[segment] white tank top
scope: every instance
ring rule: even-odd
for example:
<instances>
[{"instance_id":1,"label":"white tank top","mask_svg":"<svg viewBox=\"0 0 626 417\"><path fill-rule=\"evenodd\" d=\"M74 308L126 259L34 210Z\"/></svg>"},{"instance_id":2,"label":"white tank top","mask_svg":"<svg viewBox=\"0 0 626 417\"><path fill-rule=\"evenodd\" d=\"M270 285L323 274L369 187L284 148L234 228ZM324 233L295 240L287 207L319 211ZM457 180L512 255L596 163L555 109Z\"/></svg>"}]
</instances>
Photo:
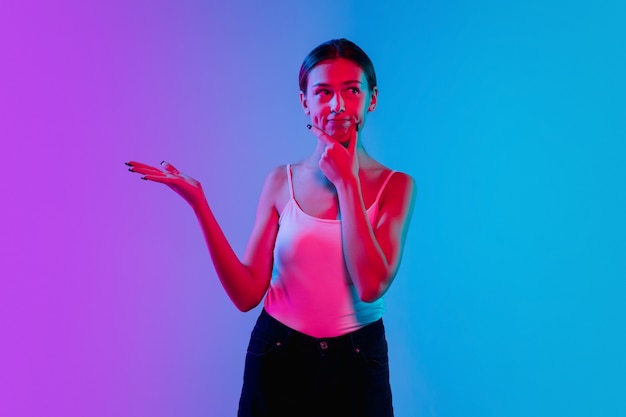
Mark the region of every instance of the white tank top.
<instances>
[{"instance_id":1,"label":"white tank top","mask_svg":"<svg viewBox=\"0 0 626 417\"><path fill-rule=\"evenodd\" d=\"M279 217L279 227L274 249L274 260L272 278L264 303L265 310L273 317L284 324L298 331L317 338L339 336L358 329L381 318L384 311L384 302L382 297L371 303L361 301L351 280L344 261L341 234L341 221L314 217L304 212L295 200L290 164L287 169L290 198ZM380 196L389 180L395 171L391 171L384 181L373 204L366 211L372 226L377 217Z\"/></svg>"}]
</instances>

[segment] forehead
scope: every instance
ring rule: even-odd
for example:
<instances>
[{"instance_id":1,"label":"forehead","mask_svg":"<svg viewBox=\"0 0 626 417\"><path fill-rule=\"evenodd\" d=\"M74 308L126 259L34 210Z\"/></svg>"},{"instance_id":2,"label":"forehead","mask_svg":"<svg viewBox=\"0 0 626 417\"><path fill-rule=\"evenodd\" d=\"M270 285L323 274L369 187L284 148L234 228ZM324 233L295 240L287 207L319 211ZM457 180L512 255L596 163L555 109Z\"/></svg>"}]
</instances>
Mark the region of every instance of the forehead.
<instances>
[{"instance_id":1,"label":"forehead","mask_svg":"<svg viewBox=\"0 0 626 417\"><path fill-rule=\"evenodd\" d=\"M311 70L308 76L308 82L309 86L321 83L330 84L338 83L339 84L351 81L357 81L365 83L365 75L361 67L353 61L343 58L335 58L322 61Z\"/></svg>"}]
</instances>

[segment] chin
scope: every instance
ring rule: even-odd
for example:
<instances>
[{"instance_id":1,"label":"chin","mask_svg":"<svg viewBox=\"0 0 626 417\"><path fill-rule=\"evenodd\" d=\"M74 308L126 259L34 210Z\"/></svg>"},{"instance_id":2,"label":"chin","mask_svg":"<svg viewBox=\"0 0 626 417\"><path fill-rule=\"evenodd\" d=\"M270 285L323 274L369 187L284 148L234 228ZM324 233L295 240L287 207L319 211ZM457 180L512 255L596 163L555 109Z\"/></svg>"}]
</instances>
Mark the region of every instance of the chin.
<instances>
[{"instance_id":1,"label":"chin","mask_svg":"<svg viewBox=\"0 0 626 417\"><path fill-rule=\"evenodd\" d=\"M333 140L344 145L349 143L350 142L350 138L346 135L340 134L335 134L327 133Z\"/></svg>"},{"instance_id":2,"label":"chin","mask_svg":"<svg viewBox=\"0 0 626 417\"><path fill-rule=\"evenodd\" d=\"M343 138L338 138L337 141L339 143L343 146L347 148L349 146L350 142L350 138L346 137L341 137Z\"/></svg>"},{"instance_id":3,"label":"chin","mask_svg":"<svg viewBox=\"0 0 626 417\"><path fill-rule=\"evenodd\" d=\"M338 142L345 144L349 143L350 139L350 135L349 132L341 131L331 131L326 133Z\"/></svg>"}]
</instances>

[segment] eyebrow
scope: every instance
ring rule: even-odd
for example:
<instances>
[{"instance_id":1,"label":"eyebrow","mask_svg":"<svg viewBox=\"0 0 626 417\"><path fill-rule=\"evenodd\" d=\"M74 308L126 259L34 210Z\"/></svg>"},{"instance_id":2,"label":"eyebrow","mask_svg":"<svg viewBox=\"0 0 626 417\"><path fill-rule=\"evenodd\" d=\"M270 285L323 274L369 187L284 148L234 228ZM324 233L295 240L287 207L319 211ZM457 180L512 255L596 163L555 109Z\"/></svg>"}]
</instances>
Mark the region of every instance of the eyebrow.
<instances>
[{"instance_id":1,"label":"eyebrow","mask_svg":"<svg viewBox=\"0 0 626 417\"><path fill-rule=\"evenodd\" d=\"M359 84L363 84L363 82L362 81L354 80L348 80L350 81L346 81L342 82L342 85ZM327 83L319 82L321 83L317 83L313 84L313 87L317 87L321 86L324 87L331 86L331 84Z\"/></svg>"}]
</instances>

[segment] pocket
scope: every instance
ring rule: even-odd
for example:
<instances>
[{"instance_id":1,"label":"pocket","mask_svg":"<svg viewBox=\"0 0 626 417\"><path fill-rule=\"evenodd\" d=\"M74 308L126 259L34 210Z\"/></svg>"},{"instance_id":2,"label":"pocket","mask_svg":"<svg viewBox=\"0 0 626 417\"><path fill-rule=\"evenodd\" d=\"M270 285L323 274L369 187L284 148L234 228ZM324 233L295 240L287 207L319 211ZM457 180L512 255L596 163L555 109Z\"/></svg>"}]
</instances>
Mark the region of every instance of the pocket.
<instances>
[{"instance_id":1,"label":"pocket","mask_svg":"<svg viewBox=\"0 0 626 417\"><path fill-rule=\"evenodd\" d=\"M359 346L357 352L360 357L369 365L375 367L380 367L388 365L388 355L386 346L386 342L384 349L379 347L378 348L370 346L364 348Z\"/></svg>"},{"instance_id":2,"label":"pocket","mask_svg":"<svg viewBox=\"0 0 626 417\"><path fill-rule=\"evenodd\" d=\"M370 366L377 367L387 366L389 361L388 356L388 346L384 335L384 331L370 333L364 337L360 337L356 340L354 340L356 353L359 358Z\"/></svg>"}]
</instances>

